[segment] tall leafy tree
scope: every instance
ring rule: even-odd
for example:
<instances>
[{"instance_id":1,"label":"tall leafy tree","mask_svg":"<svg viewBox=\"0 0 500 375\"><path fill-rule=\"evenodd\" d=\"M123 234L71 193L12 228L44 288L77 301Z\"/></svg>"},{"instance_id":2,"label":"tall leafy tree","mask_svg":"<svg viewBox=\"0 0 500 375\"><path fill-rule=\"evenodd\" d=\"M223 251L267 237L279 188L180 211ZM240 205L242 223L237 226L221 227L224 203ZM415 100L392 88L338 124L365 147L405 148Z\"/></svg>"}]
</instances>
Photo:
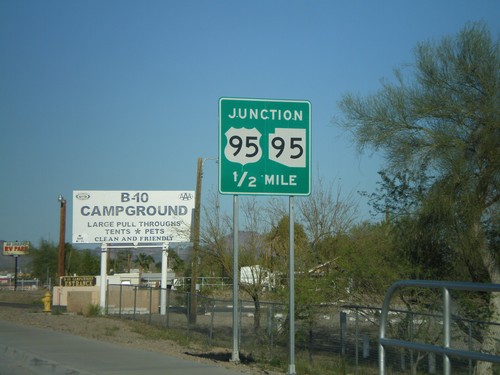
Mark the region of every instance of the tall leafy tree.
<instances>
[{"instance_id":1,"label":"tall leafy tree","mask_svg":"<svg viewBox=\"0 0 500 375\"><path fill-rule=\"evenodd\" d=\"M175 250L169 249L168 252L168 262L169 268L170 268L177 273L178 271L179 273L185 270L185 263ZM157 269L161 269L161 262L160 262L155 265Z\"/></svg>"},{"instance_id":2,"label":"tall leafy tree","mask_svg":"<svg viewBox=\"0 0 500 375\"><path fill-rule=\"evenodd\" d=\"M454 37L446 37L438 43L428 42L416 46L414 70L408 77L400 70L395 70L395 82L384 82L381 91L366 98L347 94L339 104L346 116L342 125L352 132L361 150L368 147L383 151L387 157L389 170L394 174L408 172L416 176L418 171L424 171L426 178L433 177L428 186L427 194L416 212L422 225L426 220L440 229L429 235L427 244L436 239L447 243L437 244L440 249L450 245L465 259L472 263L478 258L491 283L500 283L499 259L498 248L491 239L491 233L498 233L499 222L494 218L499 209L500 167L500 45L498 40L494 41L484 24L469 24ZM500 329L492 326L483 338L483 351L496 354ZM489 303L490 311L494 314L493 320L500 321L500 295L492 294ZM480 365L477 371L491 374L491 367Z\"/></svg>"},{"instance_id":3,"label":"tall leafy tree","mask_svg":"<svg viewBox=\"0 0 500 375\"><path fill-rule=\"evenodd\" d=\"M288 257L290 246L289 247L290 235L290 223L289 216L283 216L275 226L274 224L266 236L266 240L269 251L269 256L271 260L272 271L279 271L285 274L288 274L288 262L284 262ZM305 270L311 262L310 257L311 254L308 250L308 239L303 225L296 222L294 224L294 246L296 258L296 264L297 269Z\"/></svg>"},{"instance_id":4,"label":"tall leafy tree","mask_svg":"<svg viewBox=\"0 0 500 375\"><path fill-rule=\"evenodd\" d=\"M57 273L59 252L58 246L43 239L39 246L32 249L30 253L31 261L31 267L33 275L41 280L46 280L49 276L53 285L58 283L55 277ZM98 275L100 272L100 257L96 254L92 253L92 251L87 249L83 250L77 250L70 243L65 243L65 274L70 275L76 274L79 275Z\"/></svg>"},{"instance_id":5,"label":"tall leafy tree","mask_svg":"<svg viewBox=\"0 0 500 375\"><path fill-rule=\"evenodd\" d=\"M91 252L91 251L87 249L85 250L79 251L78 266L78 273L81 275L100 275L100 256L97 254Z\"/></svg>"},{"instance_id":6,"label":"tall leafy tree","mask_svg":"<svg viewBox=\"0 0 500 375\"><path fill-rule=\"evenodd\" d=\"M338 257L338 265L342 268L344 278L349 278L350 299L353 303L360 301L380 304L382 297L389 286L395 281L401 278L402 274L406 271L405 262L401 262L395 250L389 224L383 223L376 224L367 222L363 222L351 229L348 235L338 236L335 240L334 246Z\"/></svg>"},{"instance_id":7,"label":"tall leafy tree","mask_svg":"<svg viewBox=\"0 0 500 375\"><path fill-rule=\"evenodd\" d=\"M108 273L117 273L130 272L132 259L132 251L128 249L124 250L115 250L113 255L112 251L107 253L110 261L108 263Z\"/></svg>"},{"instance_id":8,"label":"tall leafy tree","mask_svg":"<svg viewBox=\"0 0 500 375\"><path fill-rule=\"evenodd\" d=\"M142 273L144 271L149 271L151 266L155 264L154 259L150 254L143 253L139 253L134 260L134 263L138 264Z\"/></svg>"},{"instance_id":9,"label":"tall leafy tree","mask_svg":"<svg viewBox=\"0 0 500 375\"><path fill-rule=\"evenodd\" d=\"M58 247L54 244L45 240L42 240L39 246L30 250L31 262L31 267L33 276L41 280L45 280L49 276L51 285L55 285L57 281L56 277L58 268Z\"/></svg>"}]
</instances>

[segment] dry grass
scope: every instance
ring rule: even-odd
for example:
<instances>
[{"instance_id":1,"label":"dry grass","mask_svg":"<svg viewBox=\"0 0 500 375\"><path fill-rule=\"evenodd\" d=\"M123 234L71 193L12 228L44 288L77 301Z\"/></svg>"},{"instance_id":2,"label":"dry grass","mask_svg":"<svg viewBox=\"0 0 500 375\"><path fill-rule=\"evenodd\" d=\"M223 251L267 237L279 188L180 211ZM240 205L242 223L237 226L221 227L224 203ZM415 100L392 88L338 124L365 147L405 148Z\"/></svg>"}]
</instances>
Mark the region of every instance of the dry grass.
<instances>
[{"instance_id":1,"label":"dry grass","mask_svg":"<svg viewBox=\"0 0 500 375\"><path fill-rule=\"evenodd\" d=\"M6 302L37 305L43 306L41 300L44 295L47 291L42 289L38 290L28 291L17 291L0 289L0 302Z\"/></svg>"}]
</instances>

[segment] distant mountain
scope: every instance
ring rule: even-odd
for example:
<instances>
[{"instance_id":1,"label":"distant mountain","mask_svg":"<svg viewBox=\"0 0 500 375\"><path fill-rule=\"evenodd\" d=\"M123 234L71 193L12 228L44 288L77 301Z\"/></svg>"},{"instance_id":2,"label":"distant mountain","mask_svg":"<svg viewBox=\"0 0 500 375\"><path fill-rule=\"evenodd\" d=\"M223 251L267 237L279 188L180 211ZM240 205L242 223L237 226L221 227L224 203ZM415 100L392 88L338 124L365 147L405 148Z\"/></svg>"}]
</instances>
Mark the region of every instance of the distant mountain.
<instances>
[{"instance_id":1,"label":"distant mountain","mask_svg":"<svg viewBox=\"0 0 500 375\"><path fill-rule=\"evenodd\" d=\"M111 250L111 258L113 258L117 252L124 251L130 251L134 257L137 254L143 253L147 255L151 255L154 259L157 262L161 261L162 253L162 248L160 247L151 248L145 247L140 247L134 248L133 246L129 247L119 248L113 248L112 246L107 250ZM181 259L185 261L191 257L192 251L192 243L173 243L169 245L169 250L176 252ZM98 247L90 251L100 254L101 251L101 247ZM123 244L126 246L127 244Z\"/></svg>"}]
</instances>

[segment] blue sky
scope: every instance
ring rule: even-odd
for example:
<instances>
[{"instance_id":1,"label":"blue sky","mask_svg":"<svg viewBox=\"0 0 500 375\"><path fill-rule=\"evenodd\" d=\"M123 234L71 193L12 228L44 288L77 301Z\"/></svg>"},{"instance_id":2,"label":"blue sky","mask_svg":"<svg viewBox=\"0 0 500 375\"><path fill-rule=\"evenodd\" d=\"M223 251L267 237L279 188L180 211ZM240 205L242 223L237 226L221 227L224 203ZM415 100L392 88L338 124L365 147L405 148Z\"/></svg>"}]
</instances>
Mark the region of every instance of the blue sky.
<instances>
[{"instance_id":1,"label":"blue sky","mask_svg":"<svg viewBox=\"0 0 500 375\"><path fill-rule=\"evenodd\" d=\"M2 144L0 150L0 240L28 240L38 244L41 238L57 242L59 234L59 193L68 198L68 223L66 238L71 239L72 190L195 190L197 157L215 157L218 153L218 98L237 97L310 100L312 107L312 145L313 175L340 186L345 193L360 190L373 191L384 159L378 154L358 155L348 136L332 125L332 118L339 115L337 103L346 92L369 94L380 88L380 79L392 77L393 68L413 62L413 48L420 42L454 35L470 21L485 21L496 39L500 30L500 2L495 0L347 1L127 1L17 1L1 0L0 5L0 125ZM207 160L204 167L203 196L217 189L217 165ZM368 218L366 202L361 201L360 211ZM223 203L230 207L231 196L223 196Z\"/></svg>"}]
</instances>

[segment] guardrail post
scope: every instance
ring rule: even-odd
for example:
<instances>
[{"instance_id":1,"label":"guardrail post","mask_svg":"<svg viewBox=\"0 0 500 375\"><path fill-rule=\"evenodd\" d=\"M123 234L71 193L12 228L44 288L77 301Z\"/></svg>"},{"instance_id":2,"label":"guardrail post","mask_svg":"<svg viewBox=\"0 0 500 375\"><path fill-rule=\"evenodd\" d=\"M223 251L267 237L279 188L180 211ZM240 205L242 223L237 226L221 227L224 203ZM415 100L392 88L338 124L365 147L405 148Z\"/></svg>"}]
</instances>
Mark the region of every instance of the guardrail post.
<instances>
[{"instance_id":1,"label":"guardrail post","mask_svg":"<svg viewBox=\"0 0 500 375\"><path fill-rule=\"evenodd\" d=\"M358 349L359 343L359 311L357 307L355 309L355 374L357 375L358 374L359 360L359 347Z\"/></svg>"},{"instance_id":2,"label":"guardrail post","mask_svg":"<svg viewBox=\"0 0 500 375\"><path fill-rule=\"evenodd\" d=\"M435 353L429 353L428 360L428 368L429 366L428 372L431 374L435 374L436 372L436 357Z\"/></svg>"},{"instance_id":3,"label":"guardrail post","mask_svg":"<svg viewBox=\"0 0 500 375\"><path fill-rule=\"evenodd\" d=\"M471 351L472 351L472 323L473 322L469 321L468 326L468 350ZM468 361L469 371L469 375L472 375L473 370L472 361L470 358Z\"/></svg>"},{"instance_id":4,"label":"guardrail post","mask_svg":"<svg viewBox=\"0 0 500 375\"><path fill-rule=\"evenodd\" d=\"M450 348L451 341L450 326L451 309L450 304L450 294L448 288L444 287L443 290L443 340L444 340L443 344L444 348ZM443 359L443 371L444 375L450 375L451 368L449 356L444 352Z\"/></svg>"},{"instance_id":5,"label":"guardrail post","mask_svg":"<svg viewBox=\"0 0 500 375\"><path fill-rule=\"evenodd\" d=\"M412 342L414 337L413 332L414 325L413 327L414 316L413 312L409 312L408 332L409 334L409 341ZM413 374L417 373L413 370L414 368L414 350L410 348L410 369L412 374Z\"/></svg>"},{"instance_id":6,"label":"guardrail post","mask_svg":"<svg viewBox=\"0 0 500 375\"><path fill-rule=\"evenodd\" d=\"M346 349L347 321L347 313L346 313L342 311L340 313L340 336L341 354L343 357L346 353Z\"/></svg>"},{"instance_id":7,"label":"guardrail post","mask_svg":"<svg viewBox=\"0 0 500 375\"><path fill-rule=\"evenodd\" d=\"M363 358L365 359L369 358L370 354L370 339L369 334L365 333L363 336Z\"/></svg>"}]
</instances>

